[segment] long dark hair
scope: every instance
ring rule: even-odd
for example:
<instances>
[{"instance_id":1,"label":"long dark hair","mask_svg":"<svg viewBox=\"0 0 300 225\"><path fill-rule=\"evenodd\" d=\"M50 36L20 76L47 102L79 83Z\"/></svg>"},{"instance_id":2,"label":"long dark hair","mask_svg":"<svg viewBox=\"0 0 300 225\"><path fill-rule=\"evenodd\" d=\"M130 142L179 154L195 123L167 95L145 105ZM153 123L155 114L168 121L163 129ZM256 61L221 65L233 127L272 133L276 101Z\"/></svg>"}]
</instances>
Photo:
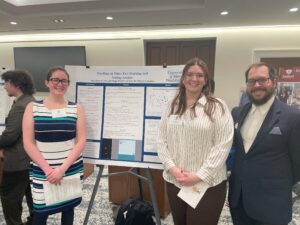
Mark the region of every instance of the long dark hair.
<instances>
[{"instance_id":1,"label":"long dark hair","mask_svg":"<svg viewBox=\"0 0 300 225\"><path fill-rule=\"evenodd\" d=\"M186 94L186 90L183 81L189 68L195 65L201 67L205 75L205 79L206 83L203 87L201 93L199 97L195 103L191 108L191 117L193 118L197 117L195 109L198 99L203 95L207 98L207 102L204 107L204 111L206 115L210 118L211 121L213 121L212 115L215 109L216 105L216 103L220 105L222 109L223 114L224 112L224 107L220 101L212 96L211 87L208 74L209 74L207 64L202 60L198 58L193 58L188 61L185 66L183 70L179 85L179 89L178 93L173 100L171 104L171 110L169 116L172 114L179 115L180 118L183 114L184 114L187 109Z\"/></svg>"}]
</instances>

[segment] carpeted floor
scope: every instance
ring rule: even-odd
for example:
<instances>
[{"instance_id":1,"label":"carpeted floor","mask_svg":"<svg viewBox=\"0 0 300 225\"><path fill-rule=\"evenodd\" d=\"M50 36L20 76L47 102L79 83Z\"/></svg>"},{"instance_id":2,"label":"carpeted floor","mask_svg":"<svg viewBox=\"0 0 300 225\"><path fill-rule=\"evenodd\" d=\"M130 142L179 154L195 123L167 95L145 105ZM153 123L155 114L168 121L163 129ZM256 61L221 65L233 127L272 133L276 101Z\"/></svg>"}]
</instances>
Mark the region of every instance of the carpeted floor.
<instances>
[{"instance_id":1,"label":"carpeted floor","mask_svg":"<svg viewBox=\"0 0 300 225\"><path fill-rule=\"evenodd\" d=\"M91 225L114 225L112 217L113 216L112 209L113 205L108 202L108 178L101 178L100 184L90 216L88 224ZM83 200L80 206L75 209L75 218L74 225L82 225L85 217L88 206L94 186L96 178L97 172L96 172L84 181L83 192ZM300 225L300 199L297 199L294 204L293 213L294 213L292 223L291 221L290 225ZM232 224L228 208L225 203L225 205L218 225L232 225ZM57 215L50 216L48 220L48 225L60 225L60 214L55 214ZM162 225L173 225L172 218L170 214L167 218L161 221ZM0 212L0 225L5 225L5 223L1 207ZM23 217L26 218L28 211L25 202L24 204L24 210ZM104 174L108 173L105 169Z\"/></svg>"}]
</instances>

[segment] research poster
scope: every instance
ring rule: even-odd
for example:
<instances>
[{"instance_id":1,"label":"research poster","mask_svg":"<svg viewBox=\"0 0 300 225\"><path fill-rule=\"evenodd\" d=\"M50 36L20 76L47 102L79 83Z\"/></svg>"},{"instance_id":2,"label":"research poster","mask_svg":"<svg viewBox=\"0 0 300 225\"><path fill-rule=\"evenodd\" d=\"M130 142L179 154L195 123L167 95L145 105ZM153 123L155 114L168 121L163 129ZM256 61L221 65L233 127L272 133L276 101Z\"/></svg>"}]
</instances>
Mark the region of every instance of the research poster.
<instances>
[{"instance_id":1,"label":"research poster","mask_svg":"<svg viewBox=\"0 0 300 225\"><path fill-rule=\"evenodd\" d=\"M279 76L278 80L277 93L278 99L292 106L296 107L300 109L300 66L295 67L285 68L280 68L279 71Z\"/></svg>"},{"instance_id":2,"label":"research poster","mask_svg":"<svg viewBox=\"0 0 300 225\"><path fill-rule=\"evenodd\" d=\"M5 123L5 119L11 107L13 100L13 98L10 98L7 94L7 93L3 87L2 83L1 85L0 83L0 100L1 104L0 111L0 125L6 124Z\"/></svg>"},{"instance_id":3,"label":"research poster","mask_svg":"<svg viewBox=\"0 0 300 225\"><path fill-rule=\"evenodd\" d=\"M5 127L5 119L8 113L12 103L12 99L8 96L6 90L4 88L4 83L0 83L0 100L1 104L0 111L0 134L1 134Z\"/></svg>"},{"instance_id":4,"label":"research poster","mask_svg":"<svg viewBox=\"0 0 300 225\"><path fill-rule=\"evenodd\" d=\"M7 106L6 101L6 96L7 96L6 92L4 88L4 83L0 83L0 100L1 104L0 111L0 126L3 125L4 125L5 121L6 107L7 109L6 104Z\"/></svg>"},{"instance_id":5,"label":"research poster","mask_svg":"<svg viewBox=\"0 0 300 225\"><path fill-rule=\"evenodd\" d=\"M157 146L156 142L159 120L168 103L173 99L177 92L177 88L182 72L183 66L169 66L165 68L158 66L124 67L94 67L72 66L66 66L67 71L70 73L71 83L68 94L69 98L83 105L86 114L87 122L87 143L84 153L84 160L90 163L106 165L114 165L147 168L163 168L157 155Z\"/></svg>"},{"instance_id":6,"label":"research poster","mask_svg":"<svg viewBox=\"0 0 300 225\"><path fill-rule=\"evenodd\" d=\"M12 103L12 99L8 96L6 91L4 88L4 84L3 80L0 79L0 104L1 102L0 111L0 136L5 128L5 119L8 113ZM0 69L0 76L1 78L1 74L7 71L7 69L3 68Z\"/></svg>"}]
</instances>

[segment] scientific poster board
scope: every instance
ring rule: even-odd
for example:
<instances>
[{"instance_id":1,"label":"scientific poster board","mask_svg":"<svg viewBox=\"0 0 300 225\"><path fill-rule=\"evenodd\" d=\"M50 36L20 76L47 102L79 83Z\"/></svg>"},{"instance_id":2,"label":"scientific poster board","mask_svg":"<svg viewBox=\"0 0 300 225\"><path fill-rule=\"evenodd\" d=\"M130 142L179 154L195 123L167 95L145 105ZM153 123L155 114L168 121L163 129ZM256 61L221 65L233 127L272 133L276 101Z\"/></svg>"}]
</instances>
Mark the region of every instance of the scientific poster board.
<instances>
[{"instance_id":1,"label":"scientific poster board","mask_svg":"<svg viewBox=\"0 0 300 225\"><path fill-rule=\"evenodd\" d=\"M300 66L296 66L298 67L284 68L279 68L279 76L278 80L277 93L278 99L292 106L296 107L300 109Z\"/></svg>"},{"instance_id":2,"label":"scientific poster board","mask_svg":"<svg viewBox=\"0 0 300 225\"><path fill-rule=\"evenodd\" d=\"M99 67L65 66L71 77L71 83L68 94L68 97L83 105L85 109L87 121L87 143L84 152L84 156L85 162L97 164L148 168L157 168L161 169L162 167L157 155L157 148L156 144L158 125L161 116L169 101L171 101L177 92L183 66L169 66L165 68L158 66L124 67Z\"/></svg>"},{"instance_id":3,"label":"scientific poster board","mask_svg":"<svg viewBox=\"0 0 300 225\"><path fill-rule=\"evenodd\" d=\"M7 102L6 104L7 100L7 96L6 92L4 88L4 83L0 82L0 100L1 104L0 111L0 126L4 125L5 123L6 110L7 106L6 108Z\"/></svg>"},{"instance_id":4,"label":"scientific poster board","mask_svg":"<svg viewBox=\"0 0 300 225\"><path fill-rule=\"evenodd\" d=\"M0 69L0 104L1 102L0 111L0 136L5 128L5 119L7 115L11 105L11 99L7 94L6 90L4 88L4 83L2 79L1 78L1 74L5 72L7 70L5 69Z\"/></svg>"}]
</instances>

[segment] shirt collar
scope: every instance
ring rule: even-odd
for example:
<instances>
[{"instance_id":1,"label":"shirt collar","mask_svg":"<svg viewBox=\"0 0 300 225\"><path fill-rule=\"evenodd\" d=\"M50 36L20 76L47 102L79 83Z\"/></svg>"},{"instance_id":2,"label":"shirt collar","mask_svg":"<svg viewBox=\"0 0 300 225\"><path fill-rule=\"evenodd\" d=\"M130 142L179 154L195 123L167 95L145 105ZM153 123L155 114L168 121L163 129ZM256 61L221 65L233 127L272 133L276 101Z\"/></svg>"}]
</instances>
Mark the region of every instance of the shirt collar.
<instances>
[{"instance_id":1,"label":"shirt collar","mask_svg":"<svg viewBox=\"0 0 300 225\"><path fill-rule=\"evenodd\" d=\"M266 115L269 110L271 107L275 99L275 98L274 94L265 104L257 106L253 104L252 105L251 109L250 114L254 113L256 111L260 113L262 115Z\"/></svg>"},{"instance_id":2,"label":"shirt collar","mask_svg":"<svg viewBox=\"0 0 300 225\"><path fill-rule=\"evenodd\" d=\"M17 102L23 95L24 94L19 95L21 96L15 97L14 102Z\"/></svg>"},{"instance_id":3,"label":"shirt collar","mask_svg":"<svg viewBox=\"0 0 300 225\"><path fill-rule=\"evenodd\" d=\"M205 96L206 95L203 95L199 98L198 103L199 104L203 106L206 104L207 100Z\"/></svg>"}]
</instances>

